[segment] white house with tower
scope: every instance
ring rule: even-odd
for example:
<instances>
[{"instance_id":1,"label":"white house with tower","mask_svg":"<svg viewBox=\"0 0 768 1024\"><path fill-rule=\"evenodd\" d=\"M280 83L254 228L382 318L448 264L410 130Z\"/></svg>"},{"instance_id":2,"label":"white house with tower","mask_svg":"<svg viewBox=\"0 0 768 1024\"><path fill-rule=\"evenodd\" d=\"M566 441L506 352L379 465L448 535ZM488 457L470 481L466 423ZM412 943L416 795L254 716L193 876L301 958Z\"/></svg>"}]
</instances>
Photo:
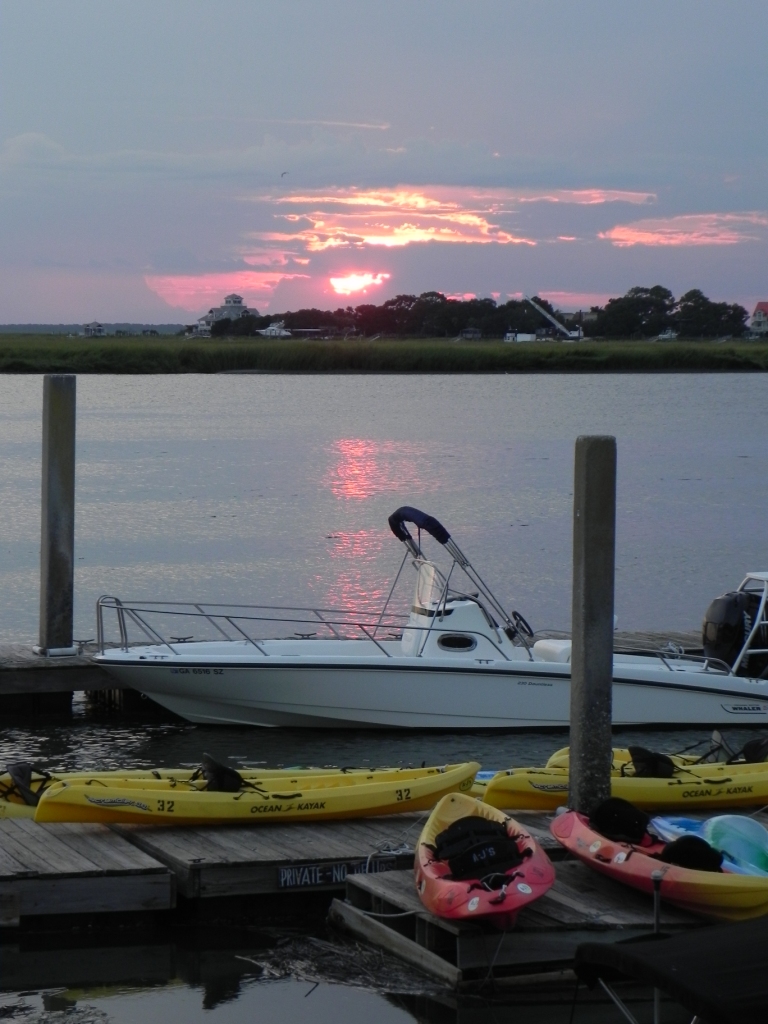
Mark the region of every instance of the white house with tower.
<instances>
[{"instance_id":1,"label":"white house with tower","mask_svg":"<svg viewBox=\"0 0 768 1024\"><path fill-rule=\"evenodd\" d=\"M198 319L195 333L202 336L210 336L212 325L218 321L225 319L236 320L246 315L260 316L256 309L250 309L245 305L242 297L236 294L231 294L225 297L223 305L212 308L202 317Z\"/></svg>"}]
</instances>

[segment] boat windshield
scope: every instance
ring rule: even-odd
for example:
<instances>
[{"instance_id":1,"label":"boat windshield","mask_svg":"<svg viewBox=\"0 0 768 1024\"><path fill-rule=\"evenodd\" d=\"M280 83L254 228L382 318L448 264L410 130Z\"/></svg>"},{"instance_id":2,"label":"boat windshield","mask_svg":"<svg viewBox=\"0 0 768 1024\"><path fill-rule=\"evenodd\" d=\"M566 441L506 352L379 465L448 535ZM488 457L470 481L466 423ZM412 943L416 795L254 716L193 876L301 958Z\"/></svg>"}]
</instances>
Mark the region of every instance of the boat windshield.
<instances>
[{"instance_id":1,"label":"boat windshield","mask_svg":"<svg viewBox=\"0 0 768 1024\"><path fill-rule=\"evenodd\" d=\"M414 599L414 606L426 609L435 608L442 598L445 590L445 578L437 567L431 562L424 560L419 563Z\"/></svg>"}]
</instances>

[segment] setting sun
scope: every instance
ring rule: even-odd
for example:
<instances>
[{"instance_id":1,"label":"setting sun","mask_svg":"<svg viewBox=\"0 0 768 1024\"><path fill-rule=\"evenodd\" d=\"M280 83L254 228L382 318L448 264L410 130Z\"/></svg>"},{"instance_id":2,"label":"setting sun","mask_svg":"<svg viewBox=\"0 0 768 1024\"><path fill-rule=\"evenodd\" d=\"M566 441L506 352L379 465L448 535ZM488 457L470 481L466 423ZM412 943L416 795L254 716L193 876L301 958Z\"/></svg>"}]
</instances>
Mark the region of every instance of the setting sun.
<instances>
[{"instance_id":1,"label":"setting sun","mask_svg":"<svg viewBox=\"0 0 768 1024\"><path fill-rule=\"evenodd\" d=\"M360 292L364 292L368 287L380 285L390 278L389 273L383 273L373 274L366 272L364 273L352 273L342 277L334 277L330 278L330 282L335 292L340 295L349 295Z\"/></svg>"}]
</instances>

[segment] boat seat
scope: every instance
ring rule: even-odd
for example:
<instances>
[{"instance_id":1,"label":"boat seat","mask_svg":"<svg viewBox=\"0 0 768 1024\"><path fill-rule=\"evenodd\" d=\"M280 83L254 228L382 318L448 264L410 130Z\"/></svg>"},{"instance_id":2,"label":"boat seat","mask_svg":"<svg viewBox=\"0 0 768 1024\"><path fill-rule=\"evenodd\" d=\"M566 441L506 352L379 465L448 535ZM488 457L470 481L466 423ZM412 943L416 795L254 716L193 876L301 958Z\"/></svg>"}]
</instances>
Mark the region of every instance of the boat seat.
<instances>
[{"instance_id":1,"label":"boat seat","mask_svg":"<svg viewBox=\"0 0 768 1024\"><path fill-rule=\"evenodd\" d=\"M571 657L571 640L557 639L542 639L535 642L533 646L533 655L543 661L559 663L570 663Z\"/></svg>"}]
</instances>

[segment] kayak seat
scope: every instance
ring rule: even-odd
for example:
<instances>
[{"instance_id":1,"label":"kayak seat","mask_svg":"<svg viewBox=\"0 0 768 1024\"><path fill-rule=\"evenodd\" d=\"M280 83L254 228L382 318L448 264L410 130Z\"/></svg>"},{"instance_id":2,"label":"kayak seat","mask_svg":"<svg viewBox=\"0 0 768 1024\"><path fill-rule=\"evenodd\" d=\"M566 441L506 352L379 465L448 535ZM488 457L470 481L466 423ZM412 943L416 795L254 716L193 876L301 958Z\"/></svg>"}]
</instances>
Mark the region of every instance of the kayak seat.
<instances>
[{"instance_id":1,"label":"kayak seat","mask_svg":"<svg viewBox=\"0 0 768 1024\"><path fill-rule=\"evenodd\" d=\"M530 856L531 850L527 849L521 854L516 837L509 836L505 823L473 816L460 818L436 836L433 851L436 859L448 864L452 878L456 880L477 879L491 874L499 875L523 863L526 856Z\"/></svg>"},{"instance_id":2,"label":"kayak seat","mask_svg":"<svg viewBox=\"0 0 768 1024\"><path fill-rule=\"evenodd\" d=\"M693 835L686 835L680 837L667 845L663 851L658 855L658 859L666 863L694 870L714 872L722 872L723 854L701 838Z\"/></svg>"},{"instance_id":3,"label":"kayak seat","mask_svg":"<svg viewBox=\"0 0 768 1024\"><path fill-rule=\"evenodd\" d=\"M30 762L18 762L6 765L6 770L17 792L28 806L37 806L41 793L31 790L32 774L36 771L46 779L50 778L49 773L38 771Z\"/></svg>"},{"instance_id":4,"label":"kayak seat","mask_svg":"<svg viewBox=\"0 0 768 1024\"><path fill-rule=\"evenodd\" d=\"M618 842L641 843L646 836L650 816L622 798L611 797L601 803L592 813L589 819L590 827L607 839Z\"/></svg>"},{"instance_id":5,"label":"kayak seat","mask_svg":"<svg viewBox=\"0 0 768 1024\"><path fill-rule=\"evenodd\" d=\"M628 749L630 754L631 762L634 767L635 776L641 778L672 778L676 771L676 765L668 755L655 752L639 746L630 746ZM625 770L622 766L622 775Z\"/></svg>"},{"instance_id":6,"label":"kayak seat","mask_svg":"<svg viewBox=\"0 0 768 1024\"><path fill-rule=\"evenodd\" d=\"M737 755L730 759L728 763L735 763L742 760L746 763L760 763L768 760L768 737L760 737L750 740L745 743L741 751Z\"/></svg>"},{"instance_id":7,"label":"kayak seat","mask_svg":"<svg viewBox=\"0 0 768 1024\"><path fill-rule=\"evenodd\" d=\"M209 754L203 754L200 773L207 783L207 790L214 792L239 792L245 785L243 778L235 769L217 762Z\"/></svg>"}]
</instances>

